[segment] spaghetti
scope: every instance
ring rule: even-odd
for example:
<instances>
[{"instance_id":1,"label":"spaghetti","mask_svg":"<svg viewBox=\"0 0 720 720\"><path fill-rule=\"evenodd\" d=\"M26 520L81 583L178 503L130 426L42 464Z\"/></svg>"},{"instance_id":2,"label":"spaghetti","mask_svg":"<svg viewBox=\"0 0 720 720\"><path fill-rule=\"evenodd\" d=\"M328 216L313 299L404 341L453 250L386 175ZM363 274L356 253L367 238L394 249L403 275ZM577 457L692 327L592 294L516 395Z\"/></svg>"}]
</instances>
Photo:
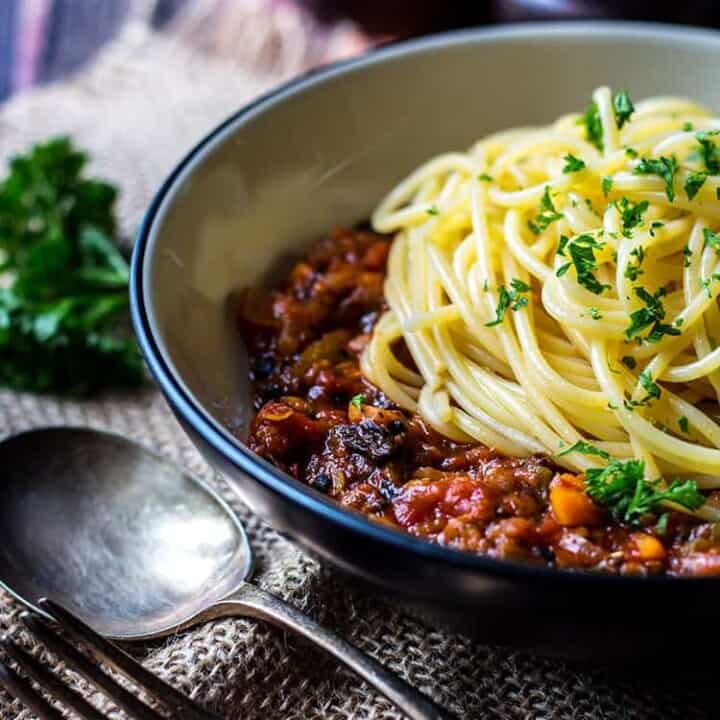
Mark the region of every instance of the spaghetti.
<instances>
[{"instance_id":1,"label":"spaghetti","mask_svg":"<svg viewBox=\"0 0 720 720\"><path fill-rule=\"evenodd\" d=\"M720 121L691 100L662 96L633 105L627 95L599 87L585 115L566 115L547 127L515 129L486 137L464 153L445 153L422 165L390 192L371 217L375 231L395 234L384 288L389 310L382 316L362 357L362 372L402 408L419 412L434 429L454 441L478 441L515 457L547 452L568 469L596 476L611 465L636 460L646 480L659 490L676 487L678 474L702 489L720 488L720 308L720 137ZM702 505L677 503L669 493L664 504L709 520L720 521L720 508L710 499Z\"/></svg>"}]
</instances>

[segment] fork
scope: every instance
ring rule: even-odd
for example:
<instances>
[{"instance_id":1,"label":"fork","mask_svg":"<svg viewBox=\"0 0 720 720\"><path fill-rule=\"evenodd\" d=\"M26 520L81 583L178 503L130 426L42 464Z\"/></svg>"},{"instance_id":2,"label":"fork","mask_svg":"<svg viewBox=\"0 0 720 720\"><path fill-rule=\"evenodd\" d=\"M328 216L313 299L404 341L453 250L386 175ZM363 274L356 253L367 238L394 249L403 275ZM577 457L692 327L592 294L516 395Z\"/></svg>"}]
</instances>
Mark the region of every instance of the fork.
<instances>
[{"instance_id":1,"label":"fork","mask_svg":"<svg viewBox=\"0 0 720 720\"><path fill-rule=\"evenodd\" d=\"M51 600L43 599L37 604L52 621L38 614L26 612L21 615L21 620L27 629L57 657L92 684L136 720L165 720L169 717L185 720L222 720L219 716L203 709L148 671L128 654L115 645L103 638L72 614ZM102 720L105 716L77 693L66 686L60 678L45 667L33 656L21 648L6 635L0 642L4 654L14 662L21 675L6 662L0 661L0 685L35 713L42 720L63 720L63 714L53 707L33 685L32 680L42 689L43 693L84 720ZM143 690L165 710L163 714L144 703L99 667L100 662L127 677L134 685ZM57 632L58 628L88 652L82 653Z\"/></svg>"}]
</instances>

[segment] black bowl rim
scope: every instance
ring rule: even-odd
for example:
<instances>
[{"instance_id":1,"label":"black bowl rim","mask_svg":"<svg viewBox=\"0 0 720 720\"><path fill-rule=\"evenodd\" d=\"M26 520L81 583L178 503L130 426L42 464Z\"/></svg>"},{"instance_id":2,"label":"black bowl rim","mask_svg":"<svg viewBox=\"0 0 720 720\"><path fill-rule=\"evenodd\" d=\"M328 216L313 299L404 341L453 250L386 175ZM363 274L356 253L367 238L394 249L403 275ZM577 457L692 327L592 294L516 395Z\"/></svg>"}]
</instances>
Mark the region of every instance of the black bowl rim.
<instances>
[{"instance_id":1,"label":"black bowl rim","mask_svg":"<svg viewBox=\"0 0 720 720\"><path fill-rule=\"evenodd\" d=\"M720 43L720 32L671 24L624 21L563 21L559 22L531 22L457 30L384 45L358 57L310 70L264 93L232 114L202 138L179 162L156 193L142 220L133 249L129 290L132 321L139 345L150 371L173 411L218 453L239 470L291 502L335 525L393 548L464 571L511 581L520 580L591 587L612 585L637 590L640 586L651 587L720 588L720 578L677 578L668 576L634 577L618 576L593 572L572 571L467 553L419 539L403 531L375 523L360 514L346 509L284 473L238 441L230 439L226 429L211 417L176 378L153 335L143 291L143 276L147 247L154 223L166 197L176 188L176 183L213 143L218 137L251 114L287 95L302 91L342 73L356 71L394 57L482 40L524 38L533 41L580 35L591 41L588 31L620 32L638 39L656 39L659 33L666 37Z\"/></svg>"}]
</instances>

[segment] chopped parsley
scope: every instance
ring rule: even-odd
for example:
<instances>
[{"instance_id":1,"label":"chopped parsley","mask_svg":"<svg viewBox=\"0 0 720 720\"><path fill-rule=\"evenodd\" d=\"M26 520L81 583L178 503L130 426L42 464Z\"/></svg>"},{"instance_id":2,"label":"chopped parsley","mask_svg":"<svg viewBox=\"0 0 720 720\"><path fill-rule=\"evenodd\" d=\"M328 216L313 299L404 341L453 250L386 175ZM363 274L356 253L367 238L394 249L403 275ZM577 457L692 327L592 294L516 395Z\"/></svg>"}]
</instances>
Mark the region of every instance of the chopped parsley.
<instances>
[{"instance_id":1,"label":"chopped parsley","mask_svg":"<svg viewBox=\"0 0 720 720\"><path fill-rule=\"evenodd\" d=\"M660 515L655 526L655 530L657 534L664 537L667 533L668 522L670 513L669 512L665 512Z\"/></svg>"},{"instance_id":2,"label":"chopped parsley","mask_svg":"<svg viewBox=\"0 0 720 720\"><path fill-rule=\"evenodd\" d=\"M609 460L611 456L607 452L584 441L580 440L561 452L557 453L556 456L560 457L574 452L578 452L585 455L592 455L601 457Z\"/></svg>"},{"instance_id":3,"label":"chopped parsley","mask_svg":"<svg viewBox=\"0 0 720 720\"><path fill-rule=\"evenodd\" d=\"M582 160L576 157L571 154L567 154L564 158L566 164L563 168L562 173L571 173L578 172L586 168L586 163Z\"/></svg>"},{"instance_id":4,"label":"chopped parsley","mask_svg":"<svg viewBox=\"0 0 720 720\"><path fill-rule=\"evenodd\" d=\"M595 320L599 320L603 317L597 307L593 306L589 308L589 310L591 318Z\"/></svg>"},{"instance_id":5,"label":"chopped parsley","mask_svg":"<svg viewBox=\"0 0 720 720\"><path fill-rule=\"evenodd\" d=\"M593 99L585 112L578 120L578 124L585 126L586 139L599 150L603 150L604 144L602 124L597 103ZM634 107L626 90L621 90L613 97L613 107L617 126L620 130L630 118L634 111Z\"/></svg>"},{"instance_id":6,"label":"chopped parsley","mask_svg":"<svg viewBox=\"0 0 720 720\"><path fill-rule=\"evenodd\" d=\"M635 359L631 356L622 356L621 361L628 369L633 370L636 368L637 363Z\"/></svg>"},{"instance_id":7,"label":"chopped parsley","mask_svg":"<svg viewBox=\"0 0 720 720\"><path fill-rule=\"evenodd\" d=\"M603 178L601 186L603 194L606 198L609 194L612 188L613 182L613 178L609 176Z\"/></svg>"},{"instance_id":8,"label":"chopped parsley","mask_svg":"<svg viewBox=\"0 0 720 720\"><path fill-rule=\"evenodd\" d=\"M684 415L678 419L678 425L680 429L683 433L689 433L689 422L687 417Z\"/></svg>"},{"instance_id":9,"label":"chopped parsley","mask_svg":"<svg viewBox=\"0 0 720 720\"><path fill-rule=\"evenodd\" d=\"M718 135L718 131L703 131L697 133L695 137L700 145L700 156L704 163L705 168L709 174L720 174L720 149L710 137Z\"/></svg>"},{"instance_id":10,"label":"chopped parsley","mask_svg":"<svg viewBox=\"0 0 720 720\"><path fill-rule=\"evenodd\" d=\"M645 175L657 175L662 178L665 184L665 193L669 201L673 201L675 197L673 185L673 180L678 167L677 160L674 156L670 157L661 156L660 158L654 159L643 158L634 170L634 174Z\"/></svg>"},{"instance_id":11,"label":"chopped parsley","mask_svg":"<svg viewBox=\"0 0 720 720\"><path fill-rule=\"evenodd\" d=\"M715 280L715 281L720 280L720 274L716 273L709 278L701 281L701 286L707 292L708 298L712 298L712 293L711 289L712 281Z\"/></svg>"},{"instance_id":12,"label":"chopped parsley","mask_svg":"<svg viewBox=\"0 0 720 720\"><path fill-rule=\"evenodd\" d=\"M655 511L663 501L670 501L691 510L697 510L704 504L705 498L699 491L694 480L675 480L664 490L657 489L659 481L649 482L644 479L645 465L642 460L632 459L625 461L614 460L604 468L591 468L586 471L586 491L591 498L608 509L615 519L637 525L642 517Z\"/></svg>"},{"instance_id":13,"label":"chopped parsley","mask_svg":"<svg viewBox=\"0 0 720 720\"><path fill-rule=\"evenodd\" d=\"M632 147L629 147L625 148L625 154L630 158L634 159L638 157L639 155L637 151L633 148Z\"/></svg>"},{"instance_id":14,"label":"chopped parsley","mask_svg":"<svg viewBox=\"0 0 720 720\"><path fill-rule=\"evenodd\" d=\"M684 184L684 189L689 200L692 200L704 184L707 177L706 173L702 172L692 172L687 178Z\"/></svg>"},{"instance_id":15,"label":"chopped parsley","mask_svg":"<svg viewBox=\"0 0 720 720\"><path fill-rule=\"evenodd\" d=\"M720 253L720 232L716 233L707 228L703 228L704 246L707 247L711 247L716 250L716 252Z\"/></svg>"},{"instance_id":16,"label":"chopped parsley","mask_svg":"<svg viewBox=\"0 0 720 720\"><path fill-rule=\"evenodd\" d=\"M684 257L684 267L689 267L691 264L692 251L687 244L683 248L682 253Z\"/></svg>"},{"instance_id":17,"label":"chopped parsley","mask_svg":"<svg viewBox=\"0 0 720 720\"><path fill-rule=\"evenodd\" d=\"M682 130L686 132L692 132L694 128L693 124L690 122L685 122L682 127Z\"/></svg>"},{"instance_id":18,"label":"chopped parsley","mask_svg":"<svg viewBox=\"0 0 720 720\"><path fill-rule=\"evenodd\" d=\"M564 256L565 247L566 247L569 241L568 237L564 235L561 234L556 255Z\"/></svg>"},{"instance_id":19,"label":"chopped parsley","mask_svg":"<svg viewBox=\"0 0 720 720\"><path fill-rule=\"evenodd\" d=\"M482 173L477 176L477 179L480 181L486 182L490 182L492 181L492 177L486 173Z\"/></svg>"},{"instance_id":20,"label":"chopped parsley","mask_svg":"<svg viewBox=\"0 0 720 720\"><path fill-rule=\"evenodd\" d=\"M620 200L614 203L615 207L620 215L623 227L622 232L623 236L627 238L631 238L633 229L641 224L643 216L649 206L649 202L644 200L637 203L633 203L623 196Z\"/></svg>"},{"instance_id":21,"label":"chopped parsley","mask_svg":"<svg viewBox=\"0 0 720 720\"><path fill-rule=\"evenodd\" d=\"M439 215L439 211L437 207L438 206L432 205L431 207L427 208L427 214L435 216Z\"/></svg>"},{"instance_id":22,"label":"chopped parsley","mask_svg":"<svg viewBox=\"0 0 720 720\"><path fill-rule=\"evenodd\" d=\"M364 394L360 393L352 397L350 402L354 406L360 410L365 403L366 405L366 398Z\"/></svg>"},{"instance_id":23,"label":"chopped parsley","mask_svg":"<svg viewBox=\"0 0 720 720\"><path fill-rule=\"evenodd\" d=\"M658 399L661 394L661 389L653 380L651 374L646 370L639 374L639 382L647 394L640 402L643 404L647 404L652 399Z\"/></svg>"},{"instance_id":24,"label":"chopped parsley","mask_svg":"<svg viewBox=\"0 0 720 720\"><path fill-rule=\"evenodd\" d=\"M567 273L571 266L574 265L576 272L578 284L584 287L594 294L600 294L611 286L601 283L594 274L597 266L594 250L604 248L604 243L600 243L587 233L576 237L565 247L572 261L564 264L557 269L556 276L561 277Z\"/></svg>"},{"instance_id":25,"label":"chopped parsley","mask_svg":"<svg viewBox=\"0 0 720 720\"><path fill-rule=\"evenodd\" d=\"M676 336L681 334L677 327L661 322L665 317L665 309L660 299L667 294L665 288L659 288L654 294L650 294L644 287L637 287L633 289L637 296L645 303L646 307L636 310L630 314L631 323L625 331L627 339L632 339L640 334L645 328L650 327L650 331L643 341L649 343L655 343L660 341L664 335Z\"/></svg>"},{"instance_id":26,"label":"chopped parsley","mask_svg":"<svg viewBox=\"0 0 720 720\"><path fill-rule=\"evenodd\" d=\"M644 248L641 246L636 246L629 254L635 258L635 262L628 263L625 269L624 277L632 281L636 281L639 275L643 274L643 270L640 269L645 257Z\"/></svg>"},{"instance_id":27,"label":"chopped parsley","mask_svg":"<svg viewBox=\"0 0 720 720\"><path fill-rule=\"evenodd\" d=\"M540 202L540 211L534 221L528 221L528 228L535 234L539 234L545 230L552 223L563 218L563 214L557 212L550 196L550 190L549 186L545 186L545 190Z\"/></svg>"},{"instance_id":28,"label":"chopped parsley","mask_svg":"<svg viewBox=\"0 0 720 720\"><path fill-rule=\"evenodd\" d=\"M502 284L499 289L499 299L496 311L496 319L485 324L488 327L496 326L502 323L508 308L515 312L527 306L528 304L528 298L522 294L530 291L530 286L517 278L513 278L510 283L511 288L510 293Z\"/></svg>"},{"instance_id":29,"label":"chopped parsley","mask_svg":"<svg viewBox=\"0 0 720 720\"><path fill-rule=\"evenodd\" d=\"M577 123L585 126L586 139L599 150L603 150L604 145L603 140L603 131L597 104L593 99L583 115L578 119Z\"/></svg>"},{"instance_id":30,"label":"chopped parsley","mask_svg":"<svg viewBox=\"0 0 720 720\"><path fill-rule=\"evenodd\" d=\"M613 100L613 106L618 129L621 129L626 122L630 119L635 109L626 90L620 90L615 96Z\"/></svg>"}]
</instances>

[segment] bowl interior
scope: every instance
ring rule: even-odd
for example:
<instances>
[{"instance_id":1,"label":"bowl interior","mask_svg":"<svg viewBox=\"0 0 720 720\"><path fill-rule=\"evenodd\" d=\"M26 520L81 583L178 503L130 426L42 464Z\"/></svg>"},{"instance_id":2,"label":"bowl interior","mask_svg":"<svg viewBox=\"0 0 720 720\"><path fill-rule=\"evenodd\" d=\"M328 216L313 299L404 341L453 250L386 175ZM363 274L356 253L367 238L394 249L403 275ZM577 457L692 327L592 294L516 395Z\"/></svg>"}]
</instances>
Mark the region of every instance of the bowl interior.
<instances>
[{"instance_id":1,"label":"bowl interior","mask_svg":"<svg viewBox=\"0 0 720 720\"><path fill-rule=\"evenodd\" d=\"M719 110L720 34L650 25L582 24L524 26L457 33L392 47L358 61L317 73L289 85L240 113L201 143L166 187L150 225L143 263L141 288L153 337L172 374L205 414L242 437L250 415L246 361L228 309L228 296L241 287L272 282L275 274L311 240L335 226L364 220L388 189L415 166L436 153L463 148L489 132L508 127L549 122L561 114L585 108L594 87L604 84L629 90L633 98L672 94L687 95Z\"/></svg>"}]
</instances>

